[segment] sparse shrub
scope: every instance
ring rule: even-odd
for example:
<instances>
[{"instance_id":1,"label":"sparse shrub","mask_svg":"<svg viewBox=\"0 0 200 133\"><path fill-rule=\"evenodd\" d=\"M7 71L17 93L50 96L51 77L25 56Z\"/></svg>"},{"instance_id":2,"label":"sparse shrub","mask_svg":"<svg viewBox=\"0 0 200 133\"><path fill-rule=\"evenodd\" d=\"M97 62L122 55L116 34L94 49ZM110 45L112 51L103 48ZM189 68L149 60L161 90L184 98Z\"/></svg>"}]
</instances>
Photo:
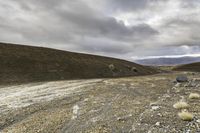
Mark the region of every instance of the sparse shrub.
<instances>
[{"instance_id":1,"label":"sparse shrub","mask_svg":"<svg viewBox=\"0 0 200 133\"><path fill-rule=\"evenodd\" d=\"M116 68L113 64L111 64L107 67L109 67L110 71L114 72L112 73L115 74L119 72L121 72L121 70Z\"/></svg>"},{"instance_id":2,"label":"sparse shrub","mask_svg":"<svg viewBox=\"0 0 200 133\"><path fill-rule=\"evenodd\" d=\"M116 67L112 64L111 64L108 66L111 71L113 71L115 68Z\"/></svg>"},{"instance_id":3,"label":"sparse shrub","mask_svg":"<svg viewBox=\"0 0 200 133\"><path fill-rule=\"evenodd\" d=\"M189 99L199 99L200 97L200 95L197 93L192 93L189 95Z\"/></svg>"},{"instance_id":4,"label":"sparse shrub","mask_svg":"<svg viewBox=\"0 0 200 133\"><path fill-rule=\"evenodd\" d=\"M139 72L138 71L136 67L132 67L131 70L131 71L135 72Z\"/></svg>"},{"instance_id":5,"label":"sparse shrub","mask_svg":"<svg viewBox=\"0 0 200 133\"><path fill-rule=\"evenodd\" d=\"M194 117L193 114L186 111L181 111L183 112L178 113L178 115L182 120L187 121L192 121Z\"/></svg>"},{"instance_id":6,"label":"sparse shrub","mask_svg":"<svg viewBox=\"0 0 200 133\"><path fill-rule=\"evenodd\" d=\"M132 67L128 65L125 65L125 67L127 67L130 71Z\"/></svg>"},{"instance_id":7,"label":"sparse shrub","mask_svg":"<svg viewBox=\"0 0 200 133\"><path fill-rule=\"evenodd\" d=\"M177 109L184 109L189 108L189 104L185 102L178 102L174 104L173 107Z\"/></svg>"}]
</instances>

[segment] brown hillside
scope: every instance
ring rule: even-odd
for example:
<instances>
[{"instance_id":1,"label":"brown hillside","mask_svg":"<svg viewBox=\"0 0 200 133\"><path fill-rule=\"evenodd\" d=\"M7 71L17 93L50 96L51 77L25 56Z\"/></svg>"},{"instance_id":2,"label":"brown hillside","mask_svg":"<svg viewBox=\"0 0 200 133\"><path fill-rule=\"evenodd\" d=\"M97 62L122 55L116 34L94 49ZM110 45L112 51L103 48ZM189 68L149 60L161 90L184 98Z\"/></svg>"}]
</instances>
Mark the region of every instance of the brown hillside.
<instances>
[{"instance_id":1,"label":"brown hillside","mask_svg":"<svg viewBox=\"0 0 200 133\"><path fill-rule=\"evenodd\" d=\"M200 72L200 62L196 62L198 63L194 63L183 65L178 66L173 69L173 70L180 71L187 71Z\"/></svg>"},{"instance_id":2,"label":"brown hillside","mask_svg":"<svg viewBox=\"0 0 200 133\"><path fill-rule=\"evenodd\" d=\"M111 58L93 55L76 53L64 51L38 47L26 46L11 44L0 43L0 83L13 83L45 81L59 80L70 79L95 78L121 77L126 76L131 76L153 74L158 71L152 68L139 65L128 61Z\"/></svg>"}]
</instances>

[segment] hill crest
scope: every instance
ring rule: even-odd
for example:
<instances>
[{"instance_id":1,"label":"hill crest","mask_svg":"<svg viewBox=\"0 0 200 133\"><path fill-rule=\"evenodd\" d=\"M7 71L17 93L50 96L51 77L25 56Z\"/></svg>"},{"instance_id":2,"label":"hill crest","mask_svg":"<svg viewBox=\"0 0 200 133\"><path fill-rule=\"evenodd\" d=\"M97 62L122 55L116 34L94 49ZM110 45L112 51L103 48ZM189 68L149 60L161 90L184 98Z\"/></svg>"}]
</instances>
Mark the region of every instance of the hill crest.
<instances>
[{"instance_id":1,"label":"hill crest","mask_svg":"<svg viewBox=\"0 0 200 133\"><path fill-rule=\"evenodd\" d=\"M30 82L47 81L61 80L72 79L100 78L124 77L127 76L135 76L153 74L159 72L155 69L150 67L144 66L131 62L119 59L94 55L78 53L52 49L50 48L37 47L21 45L12 44L0 43L0 72L1 76L0 79L0 83Z\"/></svg>"}]
</instances>

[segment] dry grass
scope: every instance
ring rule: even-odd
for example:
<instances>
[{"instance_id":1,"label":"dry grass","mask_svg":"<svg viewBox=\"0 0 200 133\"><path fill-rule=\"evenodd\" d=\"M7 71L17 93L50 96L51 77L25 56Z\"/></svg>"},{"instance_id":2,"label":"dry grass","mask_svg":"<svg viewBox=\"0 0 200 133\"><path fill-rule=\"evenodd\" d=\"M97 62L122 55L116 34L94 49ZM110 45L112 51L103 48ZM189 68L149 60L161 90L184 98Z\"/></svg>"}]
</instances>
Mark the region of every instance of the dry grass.
<instances>
[{"instance_id":1,"label":"dry grass","mask_svg":"<svg viewBox=\"0 0 200 133\"><path fill-rule=\"evenodd\" d=\"M189 99L199 99L200 97L200 95L197 93L192 93L189 95Z\"/></svg>"},{"instance_id":2,"label":"dry grass","mask_svg":"<svg viewBox=\"0 0 200 133\"><path fill-rule=\"evenodd\" d=\"M181 119L185 121L189 121L193 120L193 116L194 118L193 114L186 111L181 111L183 112L178 113L178 115Z\"/></svg>"},{"instance_id":3,"label":"dry grass","mask_svg":"<svg viewBox=\"0 0 200 133\"><path fill-rule=\"evenodd\" d=\"M189 104L185 102L178 102L174 104L173 107L177 109L184 109L189 108Z\"/></svg>"}]
</instances>

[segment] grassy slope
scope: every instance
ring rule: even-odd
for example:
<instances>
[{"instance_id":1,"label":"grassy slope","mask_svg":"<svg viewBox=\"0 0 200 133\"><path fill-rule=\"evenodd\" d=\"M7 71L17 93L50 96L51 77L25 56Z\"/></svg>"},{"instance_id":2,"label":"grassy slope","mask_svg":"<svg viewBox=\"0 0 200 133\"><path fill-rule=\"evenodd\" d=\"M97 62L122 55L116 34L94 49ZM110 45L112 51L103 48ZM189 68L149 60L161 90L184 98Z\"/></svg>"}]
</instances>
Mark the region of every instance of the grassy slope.
<instances>
[{"instance_id":1,"label":"grassy slope","mask_svg":"<svg viewBox=\"0 0 200 133\"><path fill-rule=\"evenodd\" d=\"M189 71L200 72L200 62L196 63L194 63L183 65L178 66L173 69L173 70L180 71Z\"/></svg>"},{"instance_id":2,"label":"grassy slope","mask_svg":"<svg viewBox=\"0 0 200 133\"><path fill-rule=\"evenodd\" d=\"M27 82L46 81L57 80L70 79L93 78L98 78L117 77L128 76L143 75L152 74L157 72L156 70L151 68L142 66L128 61L110 58L99 56L84 54L75 53L71 52L57 50L46 48L35 47L0 43L0 84L6 83ZM111 63L116 67L113 71L108 68ZM137 68L137 73L131 70L132 66Z\"/></svg>"}]
</instances>

